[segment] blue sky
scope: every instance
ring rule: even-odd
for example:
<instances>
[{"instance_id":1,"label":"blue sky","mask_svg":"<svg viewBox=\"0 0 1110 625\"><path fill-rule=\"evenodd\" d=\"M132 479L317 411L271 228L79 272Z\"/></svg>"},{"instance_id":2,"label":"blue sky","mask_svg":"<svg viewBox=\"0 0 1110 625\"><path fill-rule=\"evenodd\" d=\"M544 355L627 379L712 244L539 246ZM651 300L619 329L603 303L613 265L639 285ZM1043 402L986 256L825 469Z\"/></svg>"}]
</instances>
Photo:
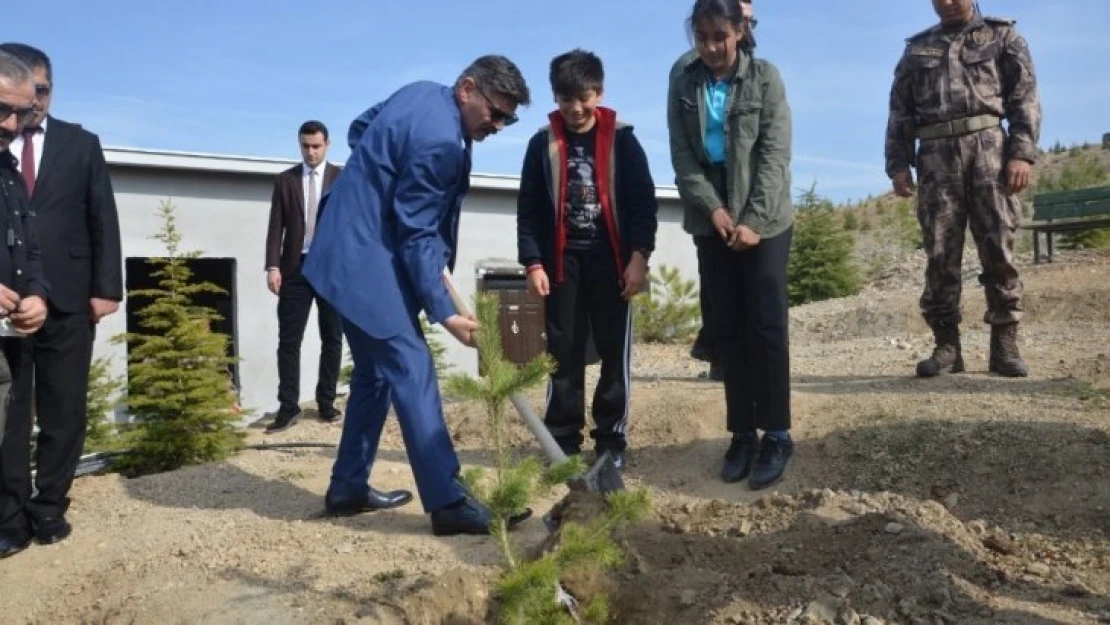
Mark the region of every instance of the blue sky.
<instances>
[{"instance_id":1,"label":"blue sky","mask_svg":"<svg viewBox=\"0 0 1110 625\"><path fill-rule=\"evenodd\" d=\"M543 122L552 105L546 70L551 57L576 46L596 51L606 63L606 102L632 124L647 150L657 184L673 183L666 141L665 108L666 76L671 64L688 46L684 23L690 0L425 1L335 0L314 5L290 0L198 0L191 2L136 0L34 0L33 18L6 22L4 37L28 42L47 51L55 64L54 114L98 132L104 145L296 158L296 127L307 118L321 119L333 132L332 161L346 159L345 134L350 120L401 85L422 78L451 83L463 67L479 55L494 52L507 55L521 67L533 92L533 106L522 111L520 124L475 147L475 171L517 174L527 139ZM882 151L890 78L906 37L936 22L929 0L756 1L758 52L781 68L794 114L794 183L798 188L817 181L819 192L839 201L886 191ZM1110 21L1108 0L981 0L984 13L1012 17L1029 42L1039 74L1045 113L1042 146L1098 140L1110 127L1110 41L1104 32Z\"/></svg>"}]
</instances>

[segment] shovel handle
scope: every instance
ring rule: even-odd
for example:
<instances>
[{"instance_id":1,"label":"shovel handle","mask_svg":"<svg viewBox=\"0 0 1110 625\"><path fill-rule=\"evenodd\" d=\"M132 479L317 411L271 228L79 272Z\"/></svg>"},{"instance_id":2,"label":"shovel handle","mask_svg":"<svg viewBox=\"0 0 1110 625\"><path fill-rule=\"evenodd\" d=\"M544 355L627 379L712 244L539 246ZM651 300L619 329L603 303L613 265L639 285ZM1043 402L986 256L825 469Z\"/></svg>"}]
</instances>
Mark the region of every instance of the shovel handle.
<instances>
[{"instance_id":1,"label":"shovel handle","mask_svg":"<svg viewBox=\"0 0 1110 625\"><path fill-rule=\"evenodd\" d=\"M567 457L544 424L532 409L527 400L518 393L514 393L510 399L525 424L535 437L544 453L553 464L557 464L566 461Z\"/></svg>"},{"instance_id":2,"label":"shovel handle","mask_svg":"<svg viewBox=\"0 0 1110 625\"><path fill-rule=\"evenodd\" d=\"M567 457L546 427L524 397L520 393L515 393L509 398L526 425L538 442L542 450L551 462L556 464L565 461ZM443 274L443 280L458 314L465 316L471 316L470 310L461 296L450 273L445 267Z\"/></svg>"},{"instance_id":3,"label":"shovel handle","mask_svg":"<svg viewBox=\"0 0 1110 625\"><path fill-rule=\"evenodd\" d=\"M461 296L448 269L445 267L443 270L443 280L446 288L458 314L464 317L470 317L472 314L464 299Z\"/></svg>"}]
</instances>

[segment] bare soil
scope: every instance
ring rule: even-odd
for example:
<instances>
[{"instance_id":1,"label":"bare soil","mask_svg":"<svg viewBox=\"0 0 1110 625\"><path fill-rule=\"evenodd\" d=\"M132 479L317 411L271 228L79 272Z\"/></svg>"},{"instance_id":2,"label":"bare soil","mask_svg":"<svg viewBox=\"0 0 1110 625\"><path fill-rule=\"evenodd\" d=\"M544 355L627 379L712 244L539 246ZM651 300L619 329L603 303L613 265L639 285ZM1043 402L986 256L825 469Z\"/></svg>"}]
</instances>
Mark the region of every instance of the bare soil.
<instances>
[{"instance_id":1,"label":"bare soil","mask_svg":"<svg viewBox=\"0 0 1110 625\"><path fill-rule=\"evenodd\" d=\"M970 372L928 381L912 378L913 363L931 348L916 309L917 285L797 308L791 312L796 457L787 479L770 492L752 493L743 485L725 485L715 477L727 443L722 387L697 377L704 367L688 358L686 346L639 345L635 348L628 484L650 489L655 515L621 536L629 557L611 581L617 623L908 623L1110 623L1110 254L1069 255L1052 265L1025 268L1027 318L1021 344L1033 375L1025 379L1003 379L986 374L987 328L981 324L983 296L972 279L965 283L965 354ZM486 623L492 616L491 579L497 575L498 552L487 537L434 538L418 503L387 513L332 520L320 516L333 448L244 451L227 462L129 480L115 474L80 478L73 489L73 537L56 546L37 546L0 564L0 614L4 623L200 623L277 625L287 623ZM489 466L483 413L475 406L454 403L447 410L463 464ZM396 423L390 422L372 478L378 488L414 488ZM308 417L286 434L268 437L253 427L249 442L336 442L341 428ZM517 532L523 545L539 545L548 535L537 517ZM522 426L512 433L522 450L538 453ZM538 518L565 493L537 503Z\"/></svg>"}]
</instances>

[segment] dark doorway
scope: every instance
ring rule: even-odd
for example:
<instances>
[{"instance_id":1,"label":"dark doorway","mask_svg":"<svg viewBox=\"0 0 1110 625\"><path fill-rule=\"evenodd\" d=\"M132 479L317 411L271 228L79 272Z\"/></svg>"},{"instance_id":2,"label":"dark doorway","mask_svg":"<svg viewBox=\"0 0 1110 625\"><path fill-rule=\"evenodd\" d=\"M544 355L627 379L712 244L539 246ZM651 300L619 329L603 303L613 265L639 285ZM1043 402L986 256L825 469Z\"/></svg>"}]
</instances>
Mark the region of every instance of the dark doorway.
<instances>
[{"instance_id":1,"label":"dark doorway","mask_svg":"<svg viewBox=\"0 0 1110 625\"><path fill-rule=\"evenodd\" d=\"M185 260L187 265L193 273L192 280L196 282L209 282L223 289L224 293L202 293L195 296L194 303L214 309L222 318L213 323L213 330L228 336L228 355L236 358L238 354L237 335L236 258L198 258ZM158 287L157 280L151 274L157 268L144 257L128 257L125 262L127 292ZM138 314L149 300L128 298L126 305L127 333L145 334L150 332L140 327ZM236 388L241 388L239 367L236 363L232 368L233 382Z\"/></svg>"}]
</instances>

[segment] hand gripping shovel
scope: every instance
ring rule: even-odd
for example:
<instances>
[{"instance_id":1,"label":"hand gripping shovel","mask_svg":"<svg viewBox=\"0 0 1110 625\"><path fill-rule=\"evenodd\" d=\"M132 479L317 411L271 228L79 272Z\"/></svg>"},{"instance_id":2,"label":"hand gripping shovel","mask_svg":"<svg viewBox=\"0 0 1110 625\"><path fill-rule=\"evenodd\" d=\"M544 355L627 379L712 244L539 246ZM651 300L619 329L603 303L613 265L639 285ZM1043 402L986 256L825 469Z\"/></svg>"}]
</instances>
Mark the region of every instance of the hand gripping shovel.
<instances>
[{"instance_id":1,"label":"hand gripping shovel","mask_svg":"<svg viewBox=\"0 0 1110 625\"><path fill-rule=\"evenodd\" d=\"M585 490L602 494L625 488L620 470L616 465L609 451L604 451L584 475L577 476L567 482L568 487L577 490ZM566 461L567 457L524 397L518 393L511 396L510 400L549 460L554 464ZM471 316L470 310L461 297L451 276L445 268L444 273L444 282L458 313L465 316Z\"/></svg>"}]
</instances>

